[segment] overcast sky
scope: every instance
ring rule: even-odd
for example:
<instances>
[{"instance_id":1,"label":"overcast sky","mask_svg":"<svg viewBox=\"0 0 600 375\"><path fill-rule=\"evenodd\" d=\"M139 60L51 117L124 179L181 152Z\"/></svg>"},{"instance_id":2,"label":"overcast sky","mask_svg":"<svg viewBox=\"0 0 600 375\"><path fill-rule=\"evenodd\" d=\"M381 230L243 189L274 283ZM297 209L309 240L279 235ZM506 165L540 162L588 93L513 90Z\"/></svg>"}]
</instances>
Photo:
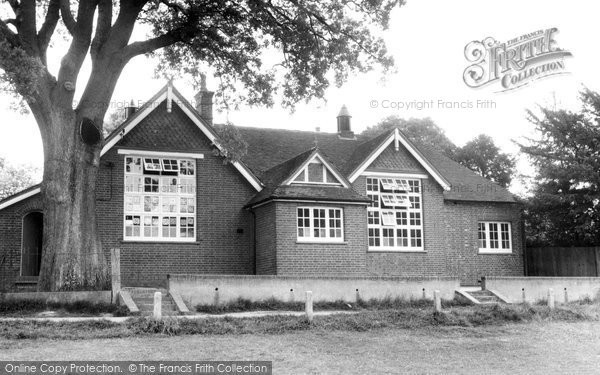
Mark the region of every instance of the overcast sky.
<instances>
[{"instance_id":1,"label":"overcast sky","mask_svg":"<svg viewBox=\"0 0 600 375\"><path fill-rule=\"evenodd\" d=\"M600 8L595 2L573 1L486 1L408 0L407 4L393 13L390 30L385 33L388 48L395 58L397 73L383 77L378 72L354 76L341 88L332 88L327 92L326 101L316 101L298 106L294 115L283 109L242 108L239 112L215 113L215 121L222 122L228 119L237 125L310 130L320 127L321 131L332 132L336 129L336 116L342 104L346 104L352 116L353 131L359 132L389 115L404 117L431 117L457 145L461 145L481 133L489 134L505 152L517 153L517 148L510 140L531 134L532 127L525 118L525 110L540 104L577 109L577 94L583 85L595 90L600 90L600 77L597 66L600 56L595 37L595 26ZM550 77L532 83L520 89L497 94L499 86L472 89L463 82L463 72L469 64L464 56L465 45L472 41L492 37L502 42L539 30L558 27L555 37L558 47L570 51L574 56L565 60L565 68L570 74ZM39 132L32 116L19 114L10 108L10 97L0 97L0 155L15 163L42 166L42 148ZM113 96L113 102L143 101L152 96L166 81L153 79L153 64L144 57L138 57L126 68ZM425 101L435 103L422 110L383 108L393 102L421 103ZM176 87L191 99L193 92L192 86L183 81L175 81ZM523 158L519 163L519 171L525 174L532 172ZM63 50L52 51L49 58L58 64ZM472 102L475 108L461 108L453 102L464 103ZM511 190L522 193L524 187L516 182ZM489 105L476 109L478 100ZM208 78L208 87L217 85ZM84 71L80 79L80 85L86 76Z\"/></svg>"}]
</instances>

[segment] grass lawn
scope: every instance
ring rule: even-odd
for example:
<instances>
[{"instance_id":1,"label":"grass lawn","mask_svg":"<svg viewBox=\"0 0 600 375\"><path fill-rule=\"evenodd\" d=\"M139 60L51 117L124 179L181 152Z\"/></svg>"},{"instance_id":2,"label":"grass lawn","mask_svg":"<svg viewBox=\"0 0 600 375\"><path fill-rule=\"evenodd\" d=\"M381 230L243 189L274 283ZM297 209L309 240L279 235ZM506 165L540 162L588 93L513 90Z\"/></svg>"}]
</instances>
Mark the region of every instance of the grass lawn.
<instances>
[{"instance_id":1,"label":"grass lawn","mask_svg":"<svg viewBox=\"0 0 600 375\"><path fill-rule=\"evenodd\" d=\"M431 327L412 329L376 329L365 332L347 331L304 331L272 335L264 334L229 335L186 335L169 337L162 335L108 339L74 340L39 339L12 339L0 338L0 360L243 360L273 360L275 374L354 374L415 372L420 373L539 373L598 373L600 369L600 322L530 322L526 323L471 327Z\"/></svg>"}]
</instances>

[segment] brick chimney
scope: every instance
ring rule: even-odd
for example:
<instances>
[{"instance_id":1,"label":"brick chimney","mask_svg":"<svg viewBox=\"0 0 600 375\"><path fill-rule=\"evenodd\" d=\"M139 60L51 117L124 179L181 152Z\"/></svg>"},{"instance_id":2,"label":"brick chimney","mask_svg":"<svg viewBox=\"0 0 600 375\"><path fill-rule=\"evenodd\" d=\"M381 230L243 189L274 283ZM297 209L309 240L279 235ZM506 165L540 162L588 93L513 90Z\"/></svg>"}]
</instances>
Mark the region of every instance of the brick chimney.
<instances>
[{"instance_id":1,"label":"brick chimney","mask_svg":"<svg viewBox=\"0 0 600 375\"><path fill-rule=\"evenodd\" d=\"M343 105L337 117L337 131L340 138L344 138L353 139L355 138L354 133L351 129L351 116L346 106L347 105Z\"/></svg>"},{"instance_id":2,"label":"brick chimney","mask_svg":"<svg viewBox=\"0 0 600 375\"><path fill-rule=\"evenodd\" d=\"M199 112L201 118L207 122L211 127L213 124L213 100L214 92L207 90L206 85L206 75L201 73L201 81L200 90L194 97L196 110Z\"/></svg>"}]
</instances>

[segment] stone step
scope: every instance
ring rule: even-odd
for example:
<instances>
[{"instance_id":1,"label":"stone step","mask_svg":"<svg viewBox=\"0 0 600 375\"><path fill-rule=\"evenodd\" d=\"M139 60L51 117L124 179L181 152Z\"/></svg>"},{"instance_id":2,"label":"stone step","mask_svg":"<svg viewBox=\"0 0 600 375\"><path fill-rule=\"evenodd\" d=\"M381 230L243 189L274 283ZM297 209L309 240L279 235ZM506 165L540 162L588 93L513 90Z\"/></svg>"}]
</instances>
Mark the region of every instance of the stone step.
<instances>
[{"instance_id":1,"label":"stone step","mask_svg":"<svg viewBox=\"0 0 600 375\"><path fill-rule=\"evenodd\" d=\"M474 296L495 296L493 293L488 290L483 290L479 291L475 291L467 292L470 294Z\"/></svg>"}]
</instances>

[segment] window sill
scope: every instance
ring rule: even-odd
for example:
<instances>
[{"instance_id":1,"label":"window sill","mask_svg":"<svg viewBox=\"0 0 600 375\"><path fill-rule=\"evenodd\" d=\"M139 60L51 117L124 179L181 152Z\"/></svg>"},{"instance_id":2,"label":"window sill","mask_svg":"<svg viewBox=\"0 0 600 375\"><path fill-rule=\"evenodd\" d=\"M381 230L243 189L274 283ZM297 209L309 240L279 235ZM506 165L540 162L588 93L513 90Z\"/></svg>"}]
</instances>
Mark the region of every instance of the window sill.
<instances>
[{"instance_id":1,"label":"window sill","mask_svg":"<svg viewBox=\"0 0 600 375\"><path fill-rule=\"evenodd\" d=\"M487 250L481 250L481 248L478 252L478 254L485 255L511 255L513 254L512 250L491 251Z\"/></svg>"},{"instance_id":2,"label":"window sill","mask_svg":"<svg viewBox=\"0 0 600 375\"><path fill-rule=\"evenodd\" d=\"M423 249L413 248L414 249L400 248L369 248L368 251L370 253L426 253L428 252Z\"/></svg>"},{"instance_id":3,"label":"window sill","mask_svg":"<svg viewBox=\"0 0 600 375\"><path fill-rule=\"evenodd\" d=\"M348 242L344 241L314 241L308 240L304 241L300 240L298 240L297 239L296 244L317 244L336 245L348 245Z\"/></svg>"},{"instance_id":4,"label":"window sill","mask_svg":"<svg viewBox=\"0 0 600 375\"><path fill-rule=\"evenodd\" d=\"M120 242L123 244L168 244L189 245L200 244L200 242L198 241L166 241L162 240L158 241L146 240L121 240Z\"/></svg>"}]
</instances>

